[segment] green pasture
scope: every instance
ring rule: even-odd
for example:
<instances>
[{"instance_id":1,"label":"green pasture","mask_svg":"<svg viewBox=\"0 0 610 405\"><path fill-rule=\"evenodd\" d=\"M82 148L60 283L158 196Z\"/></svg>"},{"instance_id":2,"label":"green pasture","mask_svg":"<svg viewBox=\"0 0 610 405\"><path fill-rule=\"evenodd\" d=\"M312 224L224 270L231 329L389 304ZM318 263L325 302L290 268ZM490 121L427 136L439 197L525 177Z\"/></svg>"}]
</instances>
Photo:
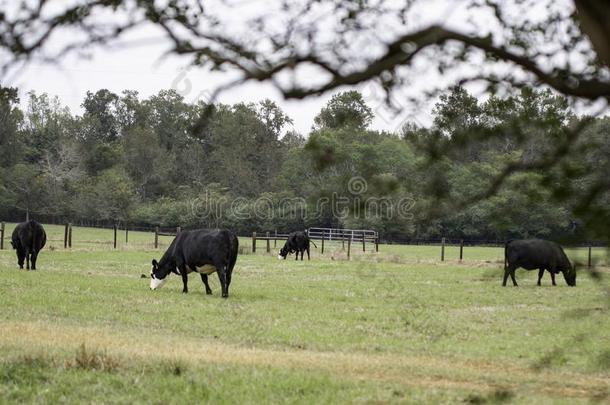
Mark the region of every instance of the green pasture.
<instances>
[{"instance_id":1,"label":"green pasture","mask_svg":"<svg viewBox=\"0 0 610 405\"><path fill-rule=\"evenodd\" d=\"M13 250L0 250L0 403L424 403L602 403L610 400L610 329L607 252L594 248L598 278L591 277L584 267L579 273L576 288L567 287L561 275L555 288L546 274L541 288L536 286L536 272L517 270L518 287L501 287L503 251L499 248L465 247L463 261L459 263L457 247L447 247L445 262L440 262L440 246L381 245L379 253L354 250L349 262L339 243L325 244L325 254L314 248L311 261L277 260L275 249L265 254L265 242L259 242L256 255L245 249L238 259L228 299L221 299L217 277L211 276L212 296L207 296L197 274L189 277L189 294L182 294L182 281L174 275L163 289L151 292L147 286L151 258L159 258L165 250L152 248L152 233L129 232L129 243L112 250L112 230L73 229L73 249L63 249L63 227L46 226L50 241L39 257L38 271L19 271ZM569 250L571 260L586 258L587 249ZM252 240L242 237L241 245L249 248ZM162 239L165 247L171 238Z\"/></svg>"}]
</instances>

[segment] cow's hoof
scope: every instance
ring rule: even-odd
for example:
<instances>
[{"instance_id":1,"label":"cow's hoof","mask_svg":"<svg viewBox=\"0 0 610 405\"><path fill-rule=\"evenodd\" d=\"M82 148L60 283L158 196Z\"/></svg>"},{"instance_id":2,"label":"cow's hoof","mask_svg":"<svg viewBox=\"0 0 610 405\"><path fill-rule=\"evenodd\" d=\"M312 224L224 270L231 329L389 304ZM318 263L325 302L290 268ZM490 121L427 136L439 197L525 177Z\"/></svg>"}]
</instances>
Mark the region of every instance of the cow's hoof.
<instances>
[{"instance_id":1,"label":"cow's hoof","mask_svg":"<svg viewBox=\"0 0 610 405\"><path fill-rule=\"evenodd\" d=\"M212 291L206 291L206 295L212 295Z\"/></svg>"},{"instance_id":2,"label":"cow's hoof","mask_svg":"<svg viewBox=\"0 0 610 405\"><path fill-rule=\"evenodd\" d=\"M182 292L183 294L187 294L188 293L188 289L187 291L183 290Z\"/></svg>"}]
</instances>

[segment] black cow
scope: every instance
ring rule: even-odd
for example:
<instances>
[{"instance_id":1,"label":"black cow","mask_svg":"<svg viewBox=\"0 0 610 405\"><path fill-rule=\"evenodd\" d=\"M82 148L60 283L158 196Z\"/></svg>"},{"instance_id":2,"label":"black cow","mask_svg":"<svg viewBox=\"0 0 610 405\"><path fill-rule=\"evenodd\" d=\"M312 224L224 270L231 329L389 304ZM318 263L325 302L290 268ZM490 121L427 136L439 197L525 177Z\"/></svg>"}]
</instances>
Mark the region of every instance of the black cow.
<instances>
[{"instance_id":1,"label":"black cow","mask_svg":"<svg viewBox=\"0 0 610 405\"><path fill-rule=\"evenodd\" d=\"M301 255L301 260L303 260L303 254L306 250L308 256L308 260L310 260L310 241L317 248L314 242L310 240L309 236L305 232L298 231L296 232L290 233L286 242L279 252L278 259L283 259L285 260L288 255L296 252L295 260L298 260L299 252Z\"/></svg>"},{"instance_id":2,"label":"black cow","mask_svg":"<svg viewBox=\"0 0 610 405\"><path fill-rule=\"evenodd\" d=\"M520 267L530 270L539 269L537 286L540 286L544 271L547 270L551 274L552 284L556 286L555 279L555 274L561 271L568 286L576 286L576 272L560 245L554 242L537 239L531 239L529 240L515 240L507 242L505 246L505 252L506 264L503 281L503 286L506 286L508 276L510 275L514 286L518 286L515 277L515 270Z\"/></svg>"},{"instance_id":3,"label":"black cow","mask_svg":"<svg viewBox=\"0 0 610 405\"><path fill-rule=\"evenodd\" d=\"M11 245L16 252L20 269L23 269L24 260L26 263L26 269L30 270L30 262L31 264L31 269L35 271L36 265L37 257L41 249L45 246L46 240L46 234L42 225L34 220L31 220L17 225L12 234Z\"/></svg>"},{"instance_id":4,"label":"black cow","mask_svg":"<svg viewBox=\"0 0 610 405\"><path fill-rule=\"evenodd\" d=\"M199 272L207 294L212 294L208 281L208 275L217 272L222 290L222 297L227 298L232 272L236 262L238 249L238 239L233 232L226 230L198 230L179 232L159 262L152 260L150 288L154 290L163 286L171 272L182 276L183 286L183 293L187 293L188 272Z\"/></svg>"}]
</instances>

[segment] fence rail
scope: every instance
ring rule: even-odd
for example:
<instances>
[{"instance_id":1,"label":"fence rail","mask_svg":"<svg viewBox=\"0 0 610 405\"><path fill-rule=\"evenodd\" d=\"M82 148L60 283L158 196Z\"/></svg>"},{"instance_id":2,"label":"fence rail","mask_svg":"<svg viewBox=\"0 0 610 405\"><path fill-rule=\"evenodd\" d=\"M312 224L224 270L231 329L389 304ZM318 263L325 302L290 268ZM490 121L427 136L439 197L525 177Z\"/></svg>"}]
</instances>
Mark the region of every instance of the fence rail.
<instances>
[{"instance_id":1,"label":"fence rail","mask_svg":"<svg viewBox=\"0 0 610 405\"><path fill-rule=\"evenodd\" d=\"M313 227L306 230L310 238L331 241L336 240L340 241L349 239L353 242L362 242L362 241L374 243L379 237L377 232L373 230L359 230L336 228L327 228Z\"/></svg>"},{"instance_id":2,"label":"fence rail","mask_svg":"<svg viewBox=\"0 0 610 405\"><path fill-rule=\"evenodd\" d=\"M306 231L310 239L321 241L321 254L324 254L325 246L325 241L331 242L336 241L342 243L342 248L344 251L347 243L347 256L350 257L352 243L361 243L363 252L366 252L366 242L371 243L375 245L375 252L379 251L379 240L378 233L373 230L358 230L331 228L309 228ZM270 254L270 241L274 240L274 248L277 247L277 240L286 240L290 234L282 233L278 233L277 229L273 234L266 232L263 234L255 232L252 233L252 252L256 254L257 244L258 240L266 241L266 252Z\"/></svg>"},{"instance_id":3,"label":"fence rail","mask_svg":"<svg viewBox=\"0 0 610 405\"><path fill-rule=\"evenodd\" d=\"M372 230L358 230L315 227L306 230L311 239L321 242L321 254L324 254L327 242L340 243L343 250L347 252L347 259L351 256L353 244L362 245L362 251L366 253L366 244L375 244L375 252L379 251L379 236L377 232ZM108 246L112 243L113 249L117 249L118 245L119 231L125 231L125 245L129 244L129 232L133 231L151 233L152 245L155 249L159 248L159 236L175 236L181 232L181 227L171 228L149 227L132 227L124 226L122 230L118 225L111 227L85 227L88 228L105 229L112 232L112 236L107 241L91 240L77 239L79 244L96 244ZM405 241L400 243L391 242L386 245L416 245L439 246L440 261L446 261L446 247L459 247L459 260L463 261L465 248L476 246L489 246L504 247L505 241L498 240L477 240L440 238L442 239L422 239ZM266 253L271 253L271 241L273 241L273 248L277 248L277 242L288 239L289 233L281 233L276 230L272 232L252 232L252 253L256 253L257 247L257 241L264 241ZM63 242L64 249L70 249L73 245L73 223L64 223L62 235L57 235L53 238L48 236L48 241ZM566 245L565 248L587 248L587 266L592 268L592 248L605 245L593 242L584 242L582 243ZM5 238L7 238L6 226L5 222L0 222L0 249L5 249ZM78 238L78 229L75 237Z\"/></svg>"}]
</instances>

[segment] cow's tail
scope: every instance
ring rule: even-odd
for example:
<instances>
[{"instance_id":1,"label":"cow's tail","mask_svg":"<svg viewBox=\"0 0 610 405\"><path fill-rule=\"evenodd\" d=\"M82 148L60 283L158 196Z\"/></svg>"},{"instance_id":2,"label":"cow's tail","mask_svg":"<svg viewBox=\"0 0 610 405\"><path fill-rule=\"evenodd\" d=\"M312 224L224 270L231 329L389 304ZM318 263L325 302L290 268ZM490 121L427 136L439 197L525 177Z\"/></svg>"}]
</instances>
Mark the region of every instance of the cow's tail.
<instances>
[{"instance_id":1,"label":"cow's tail","mask_svg":"<svg viewBox=\"0 0 610 405\"><path fill-rule=\"evenodd\" d=\"M39 246L37 246L38 251L43 249L46 243L47 237L46 238L46 233L43 228L41 235L41 238Z\"/></svg>"},{"instance_id":2,"label":"cow's tail","mask_svg":"<svg viewBox=\"0 0 610 405\"><path fill-rule=\"evenodd\" d=\"M317 249L317 245L314 243L312 239L309 239L309 241L313 244L316 249Z\"/></svg>"},{"instance_id":3,"label":"cow's tail","mask_svg":"<svg viewBox=\"0 0 610 405\"><path fill-rule=\"evenodd\" d=\"M36 241L36 233L37 235L35 223L32 219L28 222L28 226L31 236L32 234L31 244L32 245L28 247L29 252L31 253L35 251L37 246Z\"/></svg>"},{"instance_id":4,"label":"cow's tail","mask_svg":"<svg viewBox=\"0 0 610 405\"><path fill-rule=\"evenodd\" d=\"M504 247L504 269L506 270L508 266L508 254L507 256L508 245L513 241L509 239L509 240L506 241Z\"/></svg>"},{"instance_id":5,"label":"cow's tail","mask_svg":"<svg viewBox=\"0 0 610 405\"><path fill-rule=\"evenodd\" d=\"M230 244L229 255L228 265L227 269L229 273L230 274L231 274L236 263L238 252L239 243L237 238L236 235L231 233L229 240Z\"/></svg>"}]
</instances>

